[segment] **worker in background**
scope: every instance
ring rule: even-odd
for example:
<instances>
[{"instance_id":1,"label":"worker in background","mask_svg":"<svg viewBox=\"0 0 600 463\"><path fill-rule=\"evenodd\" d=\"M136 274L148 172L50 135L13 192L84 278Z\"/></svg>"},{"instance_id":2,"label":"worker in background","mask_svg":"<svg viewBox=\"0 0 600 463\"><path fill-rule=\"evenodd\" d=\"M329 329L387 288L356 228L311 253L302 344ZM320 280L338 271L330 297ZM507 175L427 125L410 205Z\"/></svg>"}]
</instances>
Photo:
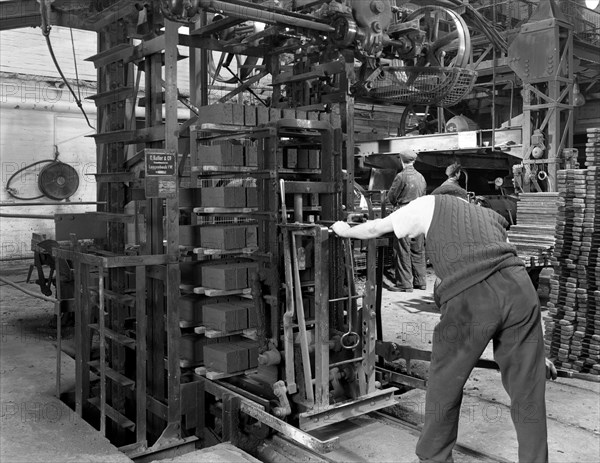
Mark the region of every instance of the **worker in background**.
<instances>
[{"instance_id":1,"label":"worker in background","mask_svg":"<svg viewBox=\"0 0 600 463\"><path fill-rule=\"evenodd\" d=\"M463 387L476 363L488 344L493 339L494 357L500 368L503 384L511 399L511 416L517 432L519 463L548 462L545 396L545 379L556 378L556 369L545 357L538 296L525 269L523 261L517 256L515 247L507 241L506 220L491 209L479 207L453 195L428 195L418 198L384 218L365 222L353 228L346 222L336 222L331 228L338 236L359 239L370 239L392 232L399 238L426 236L428 257L441 282L435 290L440 303L441 318L434 330L431 361L426 397L424 426L415 451L421 462L452 462L452 449L456 442Z\"/></svg>"},{"instance_id":2,"label":"worker in background","mask_svg":"<svg viewBox=\"0 0 600 463\"><path fill-rule=\"evenodd\" d=\"M424 245L424 237L422 235L413 237L400 237L393 241L396 285L393 290L398 291L411 292L415 289L426 289L426 263ZM395 210L402 208L415 199L424 195L426 190L426 182L423 176L415 169L414 164L417 158L416 152L408 151L399 154L403 168L396 176L388 192L388 198Z\"/></svg>"},{"instance_id":3,"label":"worker in background","mask_svg":"<svg viewBox=\"0 0 600 463\"><path fill-rule=\"evenodd\" d=\"M447 167L445 172L447 176L447 180L445 181L430 194L434 195L439 194L451 194L462 198L468 201L468 194L466 190L462 188L459 184L459 180L462 173L462 168L458 162L454 162Z\"/></svg>"}]
</instances>

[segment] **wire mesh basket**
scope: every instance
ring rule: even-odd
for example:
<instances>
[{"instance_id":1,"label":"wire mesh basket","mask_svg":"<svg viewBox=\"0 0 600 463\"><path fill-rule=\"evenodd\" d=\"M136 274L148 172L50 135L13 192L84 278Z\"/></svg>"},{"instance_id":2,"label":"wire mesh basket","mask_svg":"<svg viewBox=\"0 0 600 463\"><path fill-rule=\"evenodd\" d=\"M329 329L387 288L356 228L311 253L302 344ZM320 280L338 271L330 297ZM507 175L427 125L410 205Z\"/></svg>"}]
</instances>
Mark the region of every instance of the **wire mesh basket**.
<instances>
[{"instance_id":1,"label":"wire mesh basket","mask_svg":"<svg viewBox=\"0 0 600 463\"><path fill-rule=\"evenodd\" d=\"M477 76L477 72L469 69L453 67L392 67L382 68L378 76L372 80L369 95L379 100L391 103L436 105L444 107L454 105L468 94L473 87Z\"/></svg>"}]
</instances>

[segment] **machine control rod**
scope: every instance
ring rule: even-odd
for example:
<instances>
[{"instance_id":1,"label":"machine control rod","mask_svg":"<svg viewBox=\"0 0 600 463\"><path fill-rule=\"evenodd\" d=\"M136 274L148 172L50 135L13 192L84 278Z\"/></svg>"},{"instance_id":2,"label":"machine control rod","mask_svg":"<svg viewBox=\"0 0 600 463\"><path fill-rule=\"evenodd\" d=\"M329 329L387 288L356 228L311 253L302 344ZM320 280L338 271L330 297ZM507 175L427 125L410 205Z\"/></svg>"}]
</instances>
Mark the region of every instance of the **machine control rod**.
<instances>
[{"instance_id":1,"label":"machine control rod","mask_svg":"<svg viewBox=\"0 0 600 463\"><path fill-rule=\"evenodd\" d=\"M314 30L331 33L335 32L335 28L312 19L306 19L275 12L257 9L253 4L239 1L234 4L221 0L200 0L200 7L212 11L219 11L226 15L272 24L282 24Z\"/></svg>"}]
</instances>

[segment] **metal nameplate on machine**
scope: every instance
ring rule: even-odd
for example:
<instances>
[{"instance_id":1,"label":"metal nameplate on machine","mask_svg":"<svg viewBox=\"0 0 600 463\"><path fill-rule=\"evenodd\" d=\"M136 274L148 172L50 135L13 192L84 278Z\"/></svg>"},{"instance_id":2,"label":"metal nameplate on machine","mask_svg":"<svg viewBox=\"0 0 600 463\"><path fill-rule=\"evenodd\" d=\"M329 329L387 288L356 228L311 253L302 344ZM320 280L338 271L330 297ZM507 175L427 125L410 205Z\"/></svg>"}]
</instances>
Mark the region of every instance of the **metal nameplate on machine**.
<instances>
[{"instance_id":1,"label":"metal nameplate on machine","mask_svg":"<svg viewBox=\"0 0 600 463\"><path fill-rule=\"evenodd\" d=\"M177 193L177 153L159 149L144 149L146 179L145 183L146 197L163 198L169 198L176 197Z\"/></svg>"}]
</instances>

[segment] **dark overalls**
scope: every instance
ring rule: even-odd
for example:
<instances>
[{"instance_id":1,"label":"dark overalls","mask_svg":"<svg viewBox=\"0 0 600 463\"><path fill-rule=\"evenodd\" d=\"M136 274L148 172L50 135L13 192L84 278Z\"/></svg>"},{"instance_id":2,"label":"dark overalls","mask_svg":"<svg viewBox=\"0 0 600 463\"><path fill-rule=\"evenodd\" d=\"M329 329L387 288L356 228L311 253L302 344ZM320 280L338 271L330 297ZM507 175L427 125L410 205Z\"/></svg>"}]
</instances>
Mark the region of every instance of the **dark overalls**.
<instances>
[{"instance_id":1,"label":"dark overalls","mask_svg":"<svg viewBox=\"0 0 600 463\"><path fill-rule=\"evenodd\" d=\"M438 291L441 304L441 319L435 329L425 408L425 423L415 452L422 462L452 462L452 449L457 438L459 417L464 385L475 364L491 340L493 341L494 357L500 368L503 384L511 399L511 416L516 430L521 463L547 462L548 457L545 400L545 357L538 296L524 267L511 244L506 243L506 233L503 229L504 219L491 210L470 204L451 196L437 195L432 222L427 237L427 253L441 281ZM474 419L486 420L485 414L475 411Z\"/></svg>"},{"instance_id":2,"label":"dark overalls","mask_svg":"<svg viewBox=\"0 0 600 463\"><path fill-rule=\"evenodd\" d=\"M411 239L406 237L393 240L396 285L399 289L408 290L415 288L426 289L426 261L424 245L424 239L422 235ZM412 165L408 165L396 176L388 193L388 198L391 204L397 209L407 204L413 200L425 194L426 182L424 178Z\"/></svg>"}]
</instances>

